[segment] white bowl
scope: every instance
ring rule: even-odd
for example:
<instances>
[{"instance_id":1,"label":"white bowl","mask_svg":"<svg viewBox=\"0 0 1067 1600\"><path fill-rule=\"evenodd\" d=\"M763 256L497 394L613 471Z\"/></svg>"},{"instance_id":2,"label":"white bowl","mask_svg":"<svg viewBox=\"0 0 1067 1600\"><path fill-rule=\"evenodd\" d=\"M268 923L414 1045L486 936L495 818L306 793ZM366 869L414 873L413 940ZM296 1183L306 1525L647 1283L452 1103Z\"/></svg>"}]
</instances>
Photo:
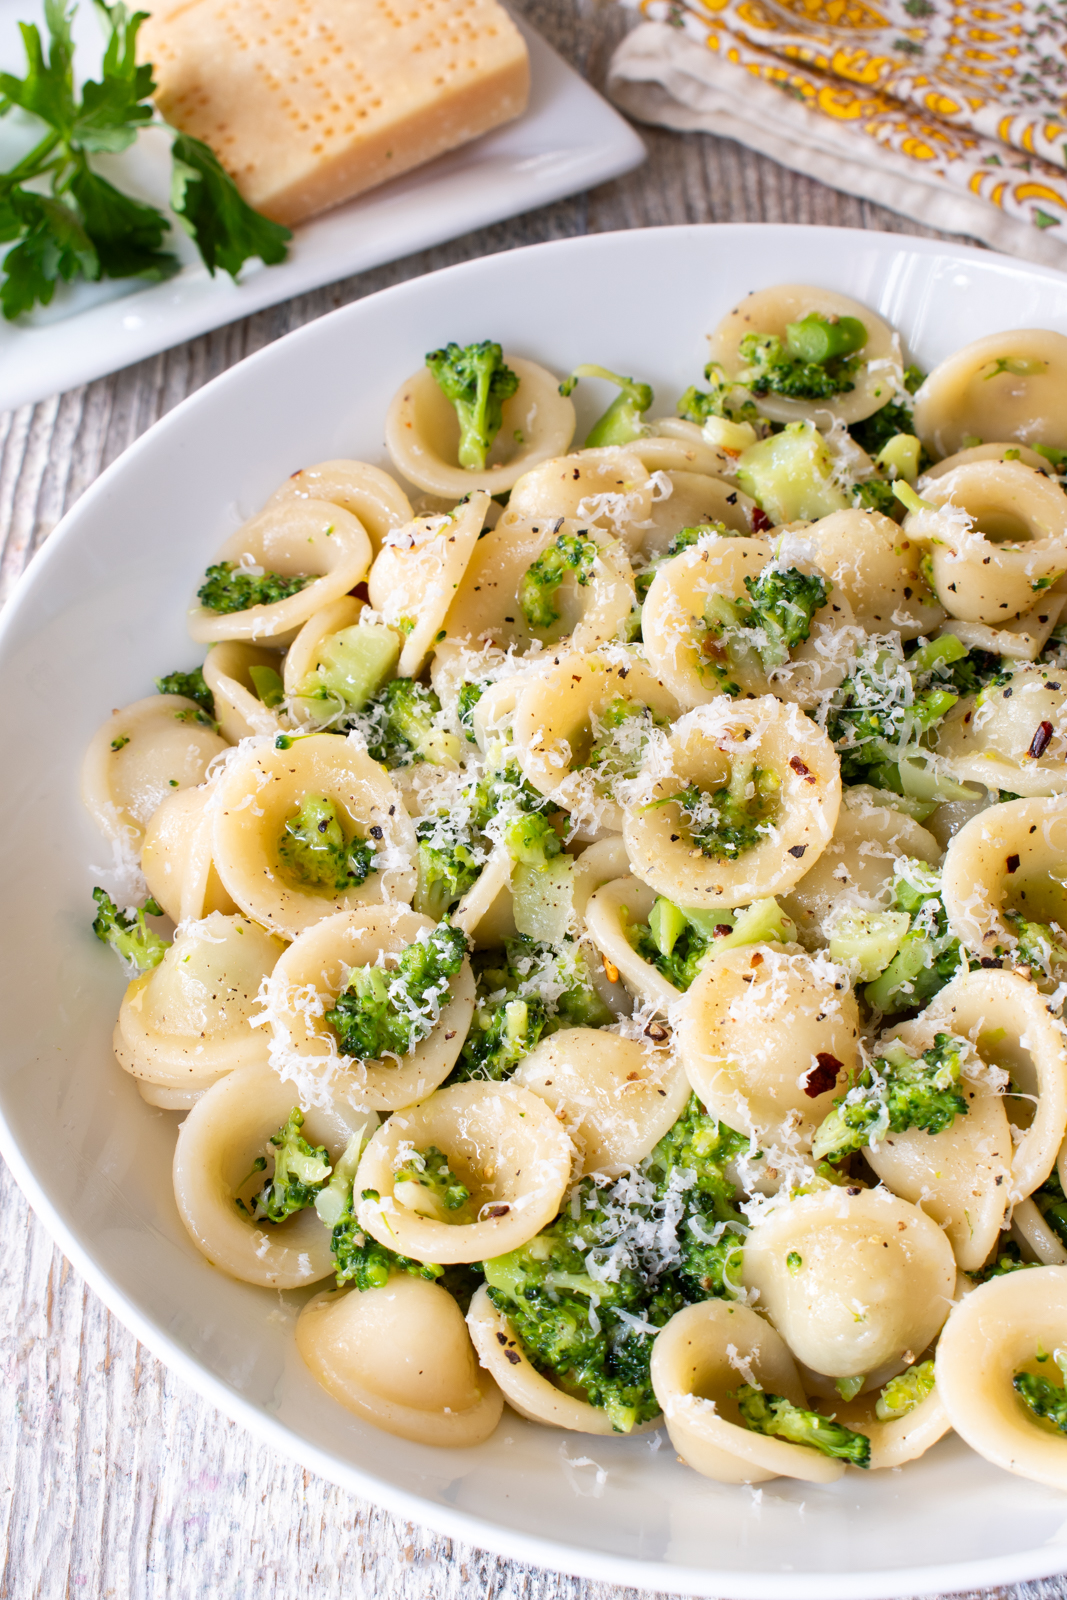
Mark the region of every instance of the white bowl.
<instances>
[{"instance_id":1,"label":"white bowl","mask_svg":"<svg viewBox=\"0 0 1067 1600\"><path fill-rule=\"evenodd\" d=\"M597 1440L532 1426L508 1414L494 1438L474 1451L440 1451L381 1434L340 1409L303 1369L292 1334L301 1296L271 1294L224 1278L193 1249L174 1207L169 1177L176 1116L147 1108L111 1056L110 1037L124 984L117 962L90 932L92 867L109 856L77 801L77 772L86 741L111 709L150 693L154 676L198 661L182 620L195 581L227 533L289 473L313 461L349 455L384 463L383 422L389 397L432 347L490 337L561 372L587 360L653 381L664 411L702 373L705 334L744 292L792 279L852 293L900 328L914 357L927 368L970 339L1011 326L1067 329L1067 278L995 255L892 235L780 226L698 226L587 237L500 254L395 287L310 324L225 373L158 423L89 489L31 564L0 627L0 832L5 854L5 949L0 971L0 1147L37 1212L75 1266L142 1341L224 1411L314 1471L440 1530L516 1557L609 1581L705 1595L793 1600L895 1596L1022 1581L1067 1568L1067 1500L1049 1490L997 1471L952 1437L900 1472L847 1477L828 1488L776 1479L760 1492L714 1485L678 1463L664 1437ZM587 416L607 395L584 383Z\"/></svg>"}]
</instances>

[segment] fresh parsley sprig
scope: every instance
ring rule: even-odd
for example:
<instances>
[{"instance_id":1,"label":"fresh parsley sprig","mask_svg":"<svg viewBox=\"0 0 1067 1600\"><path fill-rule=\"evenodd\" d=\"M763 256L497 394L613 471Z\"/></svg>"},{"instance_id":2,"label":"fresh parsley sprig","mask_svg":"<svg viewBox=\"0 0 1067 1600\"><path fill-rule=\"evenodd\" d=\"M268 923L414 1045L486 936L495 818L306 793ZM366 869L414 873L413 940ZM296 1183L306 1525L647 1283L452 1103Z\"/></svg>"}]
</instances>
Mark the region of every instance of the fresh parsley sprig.
<instances>
[{"instance_id":1,"label":"fresh parsley sprig","mask_svg":"<svg viewBox=\"0 0 1067 1600\"><path fill-rule=\"evenodd\" d=\"M173 223L163 212L123 193L90 166L90 156L124 151L156 117L149 100L155 89L151 64L136 62L137 33L147 13L129 13L124 4L94 0L110 30L98 80L85 81L78 96L74 81L71 24L77 7L64 0L44 0L48 54L36 25L20 23L27 68L24 78L0 72L0 116L17 106L41 121L47 130L31 151L0 178L0 244L11 243L1 268L0 309L8 320L51 301L59 280L139 277L160 282L180 269L177 257L160 248ZM191 236L211 274L220 266L235 279L244 262L256 256L269 266L284 260L290 231L249 207L209 147L186 134L175 133L172 149L173 172L170 205L178 224Z\"/></svg>"}]
</instances>

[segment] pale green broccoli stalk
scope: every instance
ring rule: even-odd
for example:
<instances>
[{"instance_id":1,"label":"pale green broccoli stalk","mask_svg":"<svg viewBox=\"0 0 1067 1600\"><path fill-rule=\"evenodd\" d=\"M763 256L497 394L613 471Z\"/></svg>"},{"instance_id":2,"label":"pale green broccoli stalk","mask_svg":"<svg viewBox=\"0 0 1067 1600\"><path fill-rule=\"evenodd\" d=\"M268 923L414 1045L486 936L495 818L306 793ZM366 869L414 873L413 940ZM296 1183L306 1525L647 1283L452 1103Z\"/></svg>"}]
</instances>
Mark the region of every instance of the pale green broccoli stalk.
<instances>
[{"instance_id":1,"label":"pale green broccoli stalk","mask_svg":"<svg viewBox=\"0 0 1067 1600\"><path fill-rule=\"evenodd\" d=\"M782 1439L794 1444L811 1447L831 1458L842 1460L861 1468L870 1467L871 1447L870 1438L816 1412L797 1407L783 1397L766 1393L745 1383L735 1394L743 1422L752 1431Z\"/></svg>"},{"instance_id":2,"label":"pale green broccoli stalk","mask_svg":"<svg viewBox=\"0 0 1067 1600\"><path fill-rule=\"evenodd\" d=\"M252 665L248 670L257 696L263 705L271 710L283 704L286 697L283 679L275 669L264 665Z\"/></svg>"},{"instance_id":3,"label":"pale green broccoli stalk","mask_svg":"<svg viewBox=\"0 0 1067 1600\"><path fill-rule=\"evenodd\" d=\"M445 846L434 845L427 840L440 832L438 821L425 817L416 824L416 833L419 838L417 858L417 885L413 905L417 912L438 922L455 907L477 880L483 865L467 845L458 840Z\"/></svg>"},{"instance_id":4,"label":"pale green broccoli stalk","mask_svg":"<svg viewBox=\"0 0 1067 1600\"><path fill-rule=\"evenodd\" d=\"M909 1413L929 1397L935 1386L935 1365L933 1360L928 1360L911 1367L888 1382L881 1390L875 1408L877 1418L881 1421L890 1421Z\"/></svg>"},{"instance_id":5,"label":"pale green broccoli stalk","mask_svg":"<svg viewBox=\"0 0 1067 1600\"><path fill-rule=\"evenodd\" d=\"M503 424L502 404L516 394L520 381L516 373L506 366L501 346L490 340L461 347L454 343L426 355L426 364L441 391L456 409L460 432L458 462L466 470L484 471L488 454Z\"/></svg>"},{"instance_id":6,"label":"pale green broccoli stalk","mask_svg":"<svg viewBox=\"0 0 1067 1600\"><path fill-rule=\"evenodd\" d=\"M94 933L118 955L129 972L140 974L148 971L159 965L171 944L148 927L145 921L146 915L163 916L163 908L152 898L148 898L143 906L132 915L118 908L103 888L96 886L91 893L99 909L92 925Z\"/></svg>"},{"instance_id":7,"label":"pale green broccoli stalk","mask_svg":"<svg viewBox=\"0 0 1067 1600\"><path fill-rule=\"evenodd\" d=\"M908 914L911 925L882 974L864 987L864 996L871 1008L887 1015L922 1006L937 994L968 962L956 938L951 934L940 890L940 873L925 863L912 858L902 858L894 864L893 897L888 911Z\"/></svg>"},{"instance_id":8,"label":"pale green broccoli stalk","mask_svg":"<svg viewBox=\"0 0 1067 1600\"><path fill-rule=\"evenodd\" d=\"M616 385L620 391L585 439L585 448L593 448L623 445L643 436L645 429L640 417L653 403L654 393L650 385L617 374L597 365L585 364L575 368L571 375L558 386L560 394L567 397L572 393L579 379L588 377L602 379Z\"/></svg>"},{"instance_id":9,"label":"pale green broccoli stalk","mask_svg":"<svg viewBox=\"0 0 1067 1600\"><path fill-rule=\"evenodd\" d=\"M780 782L775 773L738 758L733 763L729 782L718 790L706 791L696 784L647 804L644 809L648 810L672 804L678 806L683 825L702 854L717 860L736 860L765 838L778 813Z\"/></svg>"},{"instance_id":10,"label":"pale green broccoli stalk","mask_svg":"<svg viewBox=\"0 0 1067 1600\"><path fill-rule=\"evenodd\" d=\"M748 944L770 942L790 943L796 936L796 926L773 898L763 899L742 910L685 911L660 896L654 904L647 923L628 926L625 930L628 940L636 951L682 991L688 988L712 953Z\"/></svg>"},{"instance_id":11,"label":"pale green broccoli stalk","mask_svg":"<svg viewBox=\"0 0 1067 1600\"><path fill-rule=\"evenodd\" d=\"M294 1108L285 1124L272 1135L269 1142L275 1148L273 1175L247 1204L238 1196L236 1206L257 1221L267 1221L277 1224L299 1211L315 1205L316 1200L332 1171L326 1147L312 1147L301 1133L305 1118L299 1108ZM258 1157L252 1172L265 1171L266 1159Z\"/></svg>"},{"instance_id":12,"label":"pale green broccoli stalk","mask_svg":"<svg viewBox=\"0 0 1067 1600\"><path fill-rule=\"evenodd\" d=\"M1017 942L1011 954L1015 963L1025 963L1049 976L1053 971L1067 963L1067 949L1063 942L1063 930L1053 925L1029 921L1016 912L1006 911L1003 918L1014 935ZM998 946L994 953L999 956L1009 953Z\"/></svg>"},{"instance_id":13,"label":"pale green broccoli stalk","mask_svg":"<svg viewBox=\"0 0 1067 1600\"><path fill-rule=\"evenodd\" d=\"M1044 1377L1022 1370L1015 1373L1012 1381L1013 1387L1027 1409L1034 1418L1048 1422L1061 1432L1067 1434L1067 1390L1063 1385L1055 1383Z\"/></svg>"},{"instance_id":14,"label":"pale green broccoli stalk","mask_svg":"<svg viewBox=\"0 0 1067 1600\"><path fill-rule=\"evenodd\" d=\"M885 1054L861 1070L856 1085L834 1102L835 1106L816 1131L812 1148L813 1160L837 1161L884 1138L888 1132L902 1133L913 1127L934 1135L949 1127L957 1115L969 1114L968 1102L958 1091L965 1042L944 1033L936 1034L934 1046L917 1058L898 1040L888 1046Z\"/></svg>"},{"instance_id":15,"label":"pale green broccoli stalk","mask_svg":"<svg viewBox=\"0 0 1067 1600\"><path fill-rule=\"evenodd\" d=\"M373 759L390 768L421 761L433 763L458 760L462 746L457 736L440 725L441 703L433 688L408 678L398 678L389 682L369 703L364 714L368 721L368 751Z\"/></svg>"},{"instance_id":16,"label":"pale green broccoli stalk","mask_svg":"<svg viewBox=\"0 0 1067 1600\"><path fill-rule=\"evenodd\" d=\"M755 396L762 397L770 393L793 399L814 400L851 392L854 388L853 380L860 364L857 354L867 342L867 330L859 320L851 317L834 318L811 313L800 321L787 325L785 342L776 336L750 333L740 341L739 356L746 365L739 378Z\"/></svg>"},{"instance_id":17,"label":"pale green broccoli stalk","mask_svg":"<svg viewBox=\"0 0 1067 1600\"><path fill-rule=\"evenodd\" d=\"M567 573L572 571L578 584L584 586L589 583L598 553L596 543L579 535L563 533L535 560L523 576L519 590L519 604L529 628L550 629L562 616L555 602L560 587Z\"/></svg>"},{"instance_id":18,"label":"pale green broccoli stalk","mask_svg":"<svg viewBox=\"0 0 1067 1600\"><path fill-rule=\"evenodd\" d=\"M399 1203L414 1211L437 1220L460 1221L474 1220L473 1216L461 1216L455 1214L469 1212L470 1189L452 1173L447 1156L436 1146L432 1145L424 1150L413 1150L395 1170L394 1192ZM404 1186L412 1186L417 1192L413 1198L409 1197Z\"/></svg>"},{"instance_id":19,"label":"pale green broccoli stalk","mask_svg":"<svg viewBox=\"0 0 1067 1600\"><path fill-rule=\"evenodd\" d=\"M385 1055L403 1057L429 1036L448 997L450 980L460 972L469 945L466 935L459 929L443 923L402 951L393 969L372 964L354 969L325 1019L336 1033L342 1053L361 1059L382 1059Z\"/></svg>"},{"instance_id":20,"label":"pale green broccoli stalk","mask_svg":"<svg viewBox=\"0 0 1067 1600\"><path fill-rule=\"evenodd\" d=\"M285 575L269 571L258 573L239 567L235 562L224 562L209 567L205 573L205 580L197 594L203 607L217 614L232 614L260 605L268 605L292 597L315 580L316 574L299 574Z\"/></svg>"},{"instance_id":21,"label":"pale green broccoli stalk","mask_svg":"<svg viewBox=\"0 0 1067 1600\"><path fill-rule=\"evenodd\" d=\"M160 694L177 695L194 701L207 715L208 719L214 719L214 700L212 692L207 685L201 667L196 667L189 673L177 671L155 679L155 687Z\"/></svg>"},{"instance_id":22,"label":"pale green broccoli stalk","mask_svg":"<svg viewBox=\"0 0 1067 1600\"><path fill-rule=\"evenodd\" d=\"M278 854L285 871L301 884L338 893L363 884L370 872L377 870L374 865L375 848L371 843L358 838L347 840L332 799L324 796L310 794L305 796L298 811L286 823L278 845Z\"/></svg>"}]
</instances>

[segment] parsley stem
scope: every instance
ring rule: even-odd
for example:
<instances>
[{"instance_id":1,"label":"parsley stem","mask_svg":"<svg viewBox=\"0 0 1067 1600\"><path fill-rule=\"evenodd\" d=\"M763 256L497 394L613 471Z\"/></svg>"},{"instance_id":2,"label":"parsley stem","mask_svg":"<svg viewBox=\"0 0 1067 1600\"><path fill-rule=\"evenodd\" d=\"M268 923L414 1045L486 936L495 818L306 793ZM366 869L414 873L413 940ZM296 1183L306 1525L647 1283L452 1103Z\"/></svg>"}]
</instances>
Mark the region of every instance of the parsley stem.
<instances>
[{"instance_id":1,"label":"parsley stem","mask_svg":"<svg viewBox=\"0 0 1067 1600\"><path fill-rule=\"evenodd\" d=\"M58 131L53 130L13 168L4 175L5 183L14 184L38 175L42 164L47 156L60 144L62 137Z\"/></svg>"}]
</instances>

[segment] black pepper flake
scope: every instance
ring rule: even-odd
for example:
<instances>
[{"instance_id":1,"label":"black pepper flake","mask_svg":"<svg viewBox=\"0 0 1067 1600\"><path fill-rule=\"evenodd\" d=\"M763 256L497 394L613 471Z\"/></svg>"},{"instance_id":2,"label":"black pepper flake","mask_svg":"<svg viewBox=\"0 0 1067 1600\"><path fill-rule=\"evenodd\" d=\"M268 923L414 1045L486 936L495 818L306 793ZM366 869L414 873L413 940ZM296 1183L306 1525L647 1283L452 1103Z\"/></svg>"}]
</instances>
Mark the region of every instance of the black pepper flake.
<instances>
[{"instance_id":1,"label":"black pepper flake","mask_svg":"<svg viewBox=\"0 0 1067 1600\"><path fill-rule=\"evenodd\" d=\"M797 859L801 859L806 852L807 846L803 844L799 844L789 848L788 853Z\"/></svg>"},{"instance_id":2,"label":"black pepper flake","mask_svg":"<svg viewBox=\"0 0 1067 1600\"><path fill-rule=\"evenodd\" d=\"M379 825L375 824L370 827L369 832L370 836L376 840L381 840L384 836L383 828Z\"/></svg>"},{"instance_id":3,"label":"black pepper flake","mask_svg":"<svg viewBox=\"0 0 1067 1600\"><path fill-rule=\"evenodd\" d=\"M984 957L980 959L980 966L985 969L1001 969L1003 964L1001 959L992 957Z\"/></svg>"},{"instance_id":4,"label":"black pepper flake","mask_svg":"<svg viewBox=\"0 0 1067 1600\"><path fill-rule=\"evenodd\" d=\"M1007 699L1008 698L1012 697L1013 690L1010 686L1003 691L1003 698Z\"/></svg>"},{"instance_id":5,"label":"black pepper flake","mask_svg":"<svg viewBox=\"0 0 1067 1600\"><path fill-rule=\"evenodd\" d=\"M736 491L726 497L726 503L732 505L736 505L738 497Z\"/></svg>"},{"instance_id":6,"label":"black pepper flake","mask_svg":"<svg viewBox=\"0 0 1067 1600\"><path fill-rule=\"evenodd\" d=\"M805 1081L804 1088L805 1094L811 1098L816 1098L825 1093L836 1085L838 1075L843 1064L829 1052L819 1052L816 1056L816 1066L812 1067Z\"/></svg>"},{"instance_id":7,"label":"black pepper flake","mask_svg":"<svg viewBox=\"0 0 1067 1600\"><path fill-rule=\"evenodd\" d=\"M1020 858L1018 854L1013 854L1008 856L1006 861L1007 873L1012 874L1018 870L1020 863Z\"/></svg>"}]
</instances>

